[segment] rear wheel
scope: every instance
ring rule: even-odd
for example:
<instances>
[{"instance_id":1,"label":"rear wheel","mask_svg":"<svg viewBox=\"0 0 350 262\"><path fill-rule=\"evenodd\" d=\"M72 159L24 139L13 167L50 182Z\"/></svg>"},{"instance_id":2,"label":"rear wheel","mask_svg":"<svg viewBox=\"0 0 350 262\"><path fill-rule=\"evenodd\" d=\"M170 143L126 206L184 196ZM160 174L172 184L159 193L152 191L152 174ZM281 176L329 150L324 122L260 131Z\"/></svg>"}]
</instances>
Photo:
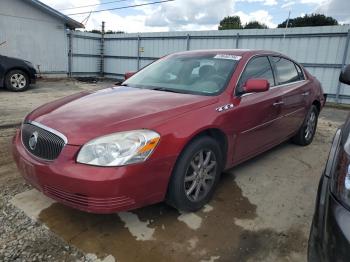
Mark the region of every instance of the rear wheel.
<instances>
[{"instance_id":1,"label":"rear wheel","mask_svg":"<svg viewBox=\"0 0 350 262\"><path fill-rule=\"evenodd\" d=\"M305 146L310 144L313 140L316 131L319 113L317 107L314 105L312 105L305 119L303 124L296 135L292 139L294 143L300 145Z\"/></svg>"},{"instance_id":2,"label":"rear wheel","mask_svg":"<svg viewBox=\"0 0 350 262\"><path fill-rule=\"evenodd\" d=\"M19 92L17 91L22 91L26 90L29 86L29 79L27 75L24 71L20 70L10 70L12 71L8 72L5 78L5 84L6 88L12 91Z\"/></svg>"},{"instance_id":3,"label":"rear wheel","mask_svg":"<svg viewBox=\"0 0 350 262\"><path fill-rule=\"evenodd\" d=\"M183 211L196 211L205 205L211 198L214 192L222 170L222 153L218 144L213 138L207 137L199 137L188 145L180 156L174 169L169 185L167 197L167 202L176 208Z\"/></svg>"}]
</instances>

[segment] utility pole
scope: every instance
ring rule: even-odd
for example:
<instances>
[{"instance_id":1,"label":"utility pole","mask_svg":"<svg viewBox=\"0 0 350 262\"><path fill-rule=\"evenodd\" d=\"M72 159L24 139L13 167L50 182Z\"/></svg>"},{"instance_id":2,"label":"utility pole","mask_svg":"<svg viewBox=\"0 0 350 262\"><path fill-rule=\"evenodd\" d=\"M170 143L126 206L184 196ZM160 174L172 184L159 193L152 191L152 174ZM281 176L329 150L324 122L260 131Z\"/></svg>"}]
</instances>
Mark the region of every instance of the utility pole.
<instances>
[{"instance_id":1,"label":"utility pole","mask_svg":"<svg viewBox=\"0 0 350 262\"><path fill-rule=\"evenodd\" d=\"M284 38L285 38L286 33L289 23L291 12L291 11L290 9L288 16L285 29Z\"/></svg>"},{"instance_id":2,"label":"utility pole","mask_svg":"<svg viewBox=\"0 0 350 262\"><path fill-rule=\"evenodd\" d=\"M101 43L100 56L100 76L103 77L104 77L104 44L105 38L104 40L105 34L105 23L106 22L102 21L101 39Z\"/></svg>"}]
</instances>

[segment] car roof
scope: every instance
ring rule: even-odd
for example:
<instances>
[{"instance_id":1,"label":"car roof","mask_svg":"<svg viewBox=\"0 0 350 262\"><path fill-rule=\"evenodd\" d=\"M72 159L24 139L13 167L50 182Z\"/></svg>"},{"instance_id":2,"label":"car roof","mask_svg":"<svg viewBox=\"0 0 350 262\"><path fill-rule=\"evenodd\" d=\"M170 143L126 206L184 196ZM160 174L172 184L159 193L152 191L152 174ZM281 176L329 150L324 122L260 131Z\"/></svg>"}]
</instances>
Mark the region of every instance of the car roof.
<instances>
[{"instance_id":1,"label":"car roof","mask_svg":"<svg viewBox=\"0 0 350 262\"><path fill-rule=\"evenodd\" d=\"M282 54L274 51L264 50L244 49L207 49L203 50L195 50L179 52L175 53L177 55L187 55L206 54L210 55L213 54L226 54L244 56L250 56L262 54L269 55L280 55L285 56Z\"/></svg>"}]
</instances>

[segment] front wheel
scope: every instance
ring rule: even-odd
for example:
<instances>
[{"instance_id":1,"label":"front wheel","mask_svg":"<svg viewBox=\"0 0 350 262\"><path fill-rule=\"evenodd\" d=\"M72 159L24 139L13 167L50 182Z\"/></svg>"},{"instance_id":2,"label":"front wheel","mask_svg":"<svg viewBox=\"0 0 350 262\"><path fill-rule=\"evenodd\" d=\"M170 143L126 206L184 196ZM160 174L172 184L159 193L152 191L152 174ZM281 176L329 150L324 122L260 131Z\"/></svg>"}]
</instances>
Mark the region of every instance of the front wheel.
<instances>
[{"instance_id":1,"label":"front wheel","mask_svg":"<svg viewBox=\"0 0 350 262\"><path fill-rule=\"evenodd\" d=\"M292 139L294 143L303 146L309 145L313 140L316 130L318 119L318 117L319 113L317 107L314 105L312 105L305 119L303 124L296 135Z\"/></svg>"},{"instance_id":2,"label":"front wheel","mask_svg":"<svg viewBox=\"0 0 350 262\"><path fill-rule=\"evenodd\" d=\"M26 90L29 86L29 79L26 73L21 70L12 70L6 75L5 82L6 88L12 91L13 91L17 92Z\"/></svg>"},{"instance_id":3,"label":"front wheel","mask_svg":"<svg viewBox=\"0 0 350 262\"><path fill-rule=\"evenodd\" d=\"M179 210L184 211L196 211L205 205L211 198L214 192L222 170L222 155L221 150L217 142L212 137L199 137L188 145L180 156L175 167L169 184L167 198L167 202Z\"/></svg>"}]
</instances>

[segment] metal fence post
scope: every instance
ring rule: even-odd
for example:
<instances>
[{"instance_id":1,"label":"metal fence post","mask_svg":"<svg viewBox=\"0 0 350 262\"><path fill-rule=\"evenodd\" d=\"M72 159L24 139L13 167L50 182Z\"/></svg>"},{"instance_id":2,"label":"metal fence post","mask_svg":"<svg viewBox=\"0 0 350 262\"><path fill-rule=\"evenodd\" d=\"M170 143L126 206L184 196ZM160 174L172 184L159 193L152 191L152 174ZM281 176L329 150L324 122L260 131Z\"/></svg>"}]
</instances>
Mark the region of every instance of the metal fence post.
<instances>
[{"instance_id":1,"label":"metal fence post","mask_svg":"<svg viewBox=\"0 0 350 262\"><path fill-rule=\"evenodd\" d=\"M140 68L140 46L141 42L140 44L141 40L140 35L138 35L137 40L137 72Z\"/></svg>"},{"instance_id":2,"label":"metal fence post","mask_svg":"<svg viewBox=\"0 0 350 262\"><path fill-rule=\"evenodd\" d=\"M100 76L103 77L104 77L104 44L105 28L105 23L106 22L102 21L101 39L101 43L100 56Z\"/></svg>"},{"instance_id":3,"label":"metal fence post","mask_svg":"<svg viewBox=\"0 0 350 262\"><path fill-rule=\"evenodd\" d=\"M346 40L344 49L342 61L342 65L341 70L343 69L346 63L346 60L349 48L350 36L350 28L348 31ZM338 82L336 93L336 103L339 103L339 98L340 94L341 84L342 83Z\"/></svg>"},{"instance_id":4,"label":"metal fence post","mask_svg":"<svg viewBox=\"0 0 350 262\"><path fill-rule=\"evenodd\" d=\"M238 49L239 45L239 36L240 36L238 32L236 35L236 39L235 37L236 41L236 47L234 48Z\"/></svg>"},{"instance_id":5,"label":"metal fence post","mask_svg":"<svg viewBox=\"0 0 350 262\"><path fill-rule=\"evenodd\" d=\"M186 45L186 49L187 51L190 50L190 34L187 34L187 38L186 42L187 40Z\"/></svg>"},{"instance_id":6,"label":"metal fence post","mask_svg":"<svg viewBox=\"0 0 350 262\"><path fill-rule=\"evenodd\" d=\"M73 36L73 31L71 30L69 30L68 35L68 77L72 77L72 66L73 52L72 48Z\"/></svg>"}]
</instances>

